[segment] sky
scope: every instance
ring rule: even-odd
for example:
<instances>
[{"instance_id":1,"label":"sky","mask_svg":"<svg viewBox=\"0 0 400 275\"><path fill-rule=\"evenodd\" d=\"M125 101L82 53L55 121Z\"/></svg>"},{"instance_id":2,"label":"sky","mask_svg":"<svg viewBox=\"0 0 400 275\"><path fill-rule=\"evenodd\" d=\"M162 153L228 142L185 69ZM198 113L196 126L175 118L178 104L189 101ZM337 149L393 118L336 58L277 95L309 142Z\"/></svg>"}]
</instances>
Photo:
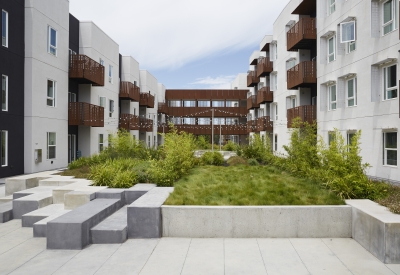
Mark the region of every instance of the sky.
<instances>
[{"instance_id":1,"label":"sky","mask_svg":"<svg viewBox=\"0 0 400 275\"><path fill-rule=\"evenodd\" d=\"M253 51L259 50L259 45L264 36L272 33L273 24L276 19L289 0L168 0L70 0L70 13L82 21L91 20L118 43L121 55L130 55L140 63L140 69L147 70L169 89L229 89L231 83L238 73L245 73L249 68L249 58Z\"/></svg>"}]
</instances>

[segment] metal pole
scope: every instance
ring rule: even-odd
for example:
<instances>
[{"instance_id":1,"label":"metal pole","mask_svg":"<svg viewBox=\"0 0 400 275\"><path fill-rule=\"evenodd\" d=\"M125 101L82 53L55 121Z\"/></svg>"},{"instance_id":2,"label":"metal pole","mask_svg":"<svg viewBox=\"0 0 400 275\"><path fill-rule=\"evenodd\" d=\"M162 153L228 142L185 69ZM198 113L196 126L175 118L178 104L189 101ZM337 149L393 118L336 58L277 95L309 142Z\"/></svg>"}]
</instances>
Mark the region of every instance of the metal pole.
<instances>
[{"instance_id":1,"label":"metal pole","mask_svg":"<svg viewBox=\"0 0 400 275\"><path fill-rule=\"evenodd\" d=\"M220 148L220 152L221 150L221 141L222 143L221 138L221 120L220 122L220 134L219 138Z\"/></svg>"},{"instance_id":2,"label":"metal pole","mask_svg":"<svg viewBox=\"0 0 400 275\"><path fill-rule=\"evenodd\" d=\"M211 123L212 127L212 138L211 136L212 142L212 152L214 152L214 122L213 124L214 116L214 109L212 109L212 125Z\"/></svg>"}]
</instances>

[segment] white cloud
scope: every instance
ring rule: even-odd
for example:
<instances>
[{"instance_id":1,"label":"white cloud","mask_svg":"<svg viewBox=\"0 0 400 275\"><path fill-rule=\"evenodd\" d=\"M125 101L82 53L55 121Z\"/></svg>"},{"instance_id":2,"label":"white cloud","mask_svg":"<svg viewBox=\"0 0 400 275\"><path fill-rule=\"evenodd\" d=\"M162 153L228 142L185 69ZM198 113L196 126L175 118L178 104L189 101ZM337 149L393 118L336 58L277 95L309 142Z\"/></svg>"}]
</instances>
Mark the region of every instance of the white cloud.
<instances>
[{"instance_id":1,"label":"white cloud","mask_svg":"<svg viewBox=\"0 0 400 275\"><path fill-rule=\"evenodd\" d=\"M193 88L200 88L205 89L203 88L210 89L230 89L231 87L231 83L235 78L237 76L232 75L230 76L220 76L213 78L209 76L203 78L199 78L194 82L188 84L191 85L196 85L191 87Z\"/></svg>"},{"instance_id":2,"label":"white cloud","mask_svg":"<svg viewBox=\"0 0 400 275\"><path fill-rule=\"evenodd\" d=\"M289 0L278 1L274 0L204 0L200 1L186 0L167 1L163 0L70 0L70 12L80 20L90 20L94 22L115 40L120 46L120 52L125 55L130 55L140 62L142 68L151 70L158 69L175 69L193 61L199 60L214 53L223 51L227 52L258 45L264 36L271 33L273 22Z\"/></svg>"}]
</instances>

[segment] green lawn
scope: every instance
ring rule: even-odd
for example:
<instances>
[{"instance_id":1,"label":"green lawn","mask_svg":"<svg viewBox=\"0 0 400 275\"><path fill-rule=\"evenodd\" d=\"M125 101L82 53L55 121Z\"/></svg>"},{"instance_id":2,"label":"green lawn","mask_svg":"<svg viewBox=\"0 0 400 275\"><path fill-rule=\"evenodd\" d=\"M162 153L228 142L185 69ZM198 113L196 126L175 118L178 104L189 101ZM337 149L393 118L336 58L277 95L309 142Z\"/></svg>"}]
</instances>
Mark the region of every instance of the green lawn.
<instances>
[{"instance_id":1,"label":"green lawn","mask_svg":"<svg viewBox=\"0 0 400 275\"><path fill-rule=\"evenodd\" d=\"M310 180L297 178L271 167L259 166L248 166L241 165L228 167L208 166L197 167L191 170L189 175L185 176L175 183L175 190L166 201L165 205L341 205L345 202L331 192L325 189L319 184Z\"/></svg>"}]
</instances>

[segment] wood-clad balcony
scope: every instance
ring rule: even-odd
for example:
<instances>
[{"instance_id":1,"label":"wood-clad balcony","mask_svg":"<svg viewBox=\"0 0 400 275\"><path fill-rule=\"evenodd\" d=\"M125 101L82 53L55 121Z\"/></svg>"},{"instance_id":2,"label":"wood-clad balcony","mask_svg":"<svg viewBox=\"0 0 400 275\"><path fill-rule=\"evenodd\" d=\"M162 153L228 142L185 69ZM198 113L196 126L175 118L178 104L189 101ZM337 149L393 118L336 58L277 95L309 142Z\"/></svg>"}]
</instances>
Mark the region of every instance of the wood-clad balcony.
<instances>
[{"instance_id":1,"label":"wood-clad balcony","mask_svg":"<svg viewBox=\"0 0 400 275\"><path fill-rule=\"evenodd\" d=\"M247 123L247 133L256 132L257 130L257 120L248 120Z\"/></svg>"},{"instance_id":2,"label":"wood-clad balcony","mask_svg":"<svg viewBox=\"0 0 400 275\"><path fill-rule=\"evenodd\" d=\"M119 96L121 99L125 99L137 102L141 101L140 100L140 88L134 84L130 82L128 82L122 81L120 84L120 91Z\"/></svg>"},{"instance_id":3,"label":"wood-clad balcony","mask_svg":"<svg viewBox=\"0 0 400 275\"><path fill-rule=\"evenodd\" d=\"M168 107L168 116L181 117L187 116L198 117L212 117L212 109L214 109L214 117L224 117L231 116L233 117L246 115L248 112L246 107Z\"/></svg>"},{"instance_id":4,"label":"wood-clad balcony","mask_svg":"<svg viewBox=\"0 0 400 275\"><path fill-rule=\"evenodd\" d=\"M167 103L163 103L159 102L158 105L158 113L167 114L168 114L168 105Z\"/></svg>"},{"instance_id":5,"label":"wood-clad balcony","mask_svg":"<svg viewBox=\"0 0 400 275\"><path fill-rule=\"evenodd\" d=\"M153 120L141 117L139 119L139 131L146 132L153 132Z\"/></svg>"},{"instance_id":6,"label":"wood-clad balcony","mask_svg":"<svg viewBox=\"0 0 400 275\"><path fill-rule=\"evenodd\" d=\"M119 128L124 129L128 131L133 130L139 130L140 121L138 116L130 114L120 114L119 127Z\"/></svg>"},{"instance_id":7,"label":"wood-clad balcony","mask_svg":"<svg viewBox=\"0 0 400 275\"><path fill-rule=\"evenodd\" d=\"M316 68L317 66L315 61L303 61L287 71L287 89L297 89L300 87L309 87L317 83L317 79L316 74L317 70Z\"/></svg>"},{"instance_id":8,"label":"wood-clad balcony","mask_svg":"<svg viewBox=\"0 0 400 275\"><path fill-rule=\"evenodd\" d=\"M77 55L70 55L69 74L69 78L78 80L81 84L91 84L95 86L104 86L104 66L85 55L75 54Z\"/></svg>"},{"instance_id":9,"label":"wood-clad balcony","mask_svg":"<svg viewBox=\"0 0 400 275\"><path fill-rule=\"evenodd\" d=\"M247 98L247 108L248 110L251 109L259 108L260 106L261 105L257 104L257 95L252 95Z\"/></svg>"},{"instance_id":10,"label":"wood-clad balcony","mask_svg":"<svg viewBox=\"0 0 400 275\"><path fill-rule=\"evenodd\" d=\"M253 87L257 85L260 81L260 79L261 78L257 77L257 72L255 71L249 71L247 77L247 87Z\"/></svg>"},{"instance_id":11,"label":"wood-clad balcony","mask_svg":"<svg viewBox=\"0 0 400 275\"><path fill-rule=\"evenodd\" d=\"M258 90L257 95L257 104L269 103L273 102L273 92L271 91L269 86L265 86Z\"/></svg>"},{"instance_id":12,"label":"wood-clad balcony","mask_svg":"<svg viewBox=\"0 0 400 275\"><path fill-rule=\"evenodd\" d=\"M154 96L150 94L150 92L148 93L140 93L140 98L139 105L142 106L146 106L148 108L154 108Z\"/></svg>"},{"instance_id":13,"label":"wood-clad balcony","mask_svg":"<svg viewBox=\"0 0 400 275\"><path fill-rule=\"evenodd\" d=\"M222 135L247 135L247 130L245 125L214 125L214 134L216 135L220 133L220 131ZM177 128L178 132L182 131L196 135L211 135L212 133L212 126L210 125L173 125ZM164 127L164 133L168 133L169 129L169 128L166 124ZM159 133L163 133L163 127L159 125L158 130Z\"/></svg>"},{"instance_id":14,"label":"wood-clad balcony","mask_svg":"<svg viewBox=\"0 0 400 275\"><path fill-rule=\"evenodd\" d=\"M104 127L104 107L99 106L83 102L69 102L68 109L68 124L71 126L83 126L100 127Z\"/></svg>"},{"instance_id":15,"label":"wood-clad balcony","mask_svg":"<svg viewBox=\"0 0 400 275\"><path fill-rule=\"evenodd\" d=\"M262 116L264 117L259 117L257 120L257 132L264 131L273 131L273 121L271 121L270 116Z\"/></svg>"},{"instance_id":16,"label":"wood-clad balcony","mask_svg":"<svg viewBox=\"0 0 400 275\"><path fill-rule=\"evenodd\" d=\"M316 47L317 30L316 29L316 18L301 18L287 33L287 51L296 51L300 49L311 49Z\"/></svg>"},{"instance_id":17,"label":"wood-clad balcony","mask_svg":"<svg viewBox=\"0 0 400 275\"><path fill-rule=\"evenodd\" d=\"M271 62L269 57L262 57L264 58L259 58L257 66L257 77L264 77L269 75L273 70L273 62Z\"/></svg>"},{"instance_id":18,"label":"wood-clad balcony","mask_svg":"<svg viewBox=\"0 0 400 275\"><path fill-rule=\"evenodd\" d=\"M302 122L307 122L311 124L315 122L317 118L316 115L316 105L303 105L305 106L301 106L293 108L287 110L287 117L288 121L287 124L287 128L292 128L293 120L298 117L300 118Z\"/></svg>"}]
</instances>

